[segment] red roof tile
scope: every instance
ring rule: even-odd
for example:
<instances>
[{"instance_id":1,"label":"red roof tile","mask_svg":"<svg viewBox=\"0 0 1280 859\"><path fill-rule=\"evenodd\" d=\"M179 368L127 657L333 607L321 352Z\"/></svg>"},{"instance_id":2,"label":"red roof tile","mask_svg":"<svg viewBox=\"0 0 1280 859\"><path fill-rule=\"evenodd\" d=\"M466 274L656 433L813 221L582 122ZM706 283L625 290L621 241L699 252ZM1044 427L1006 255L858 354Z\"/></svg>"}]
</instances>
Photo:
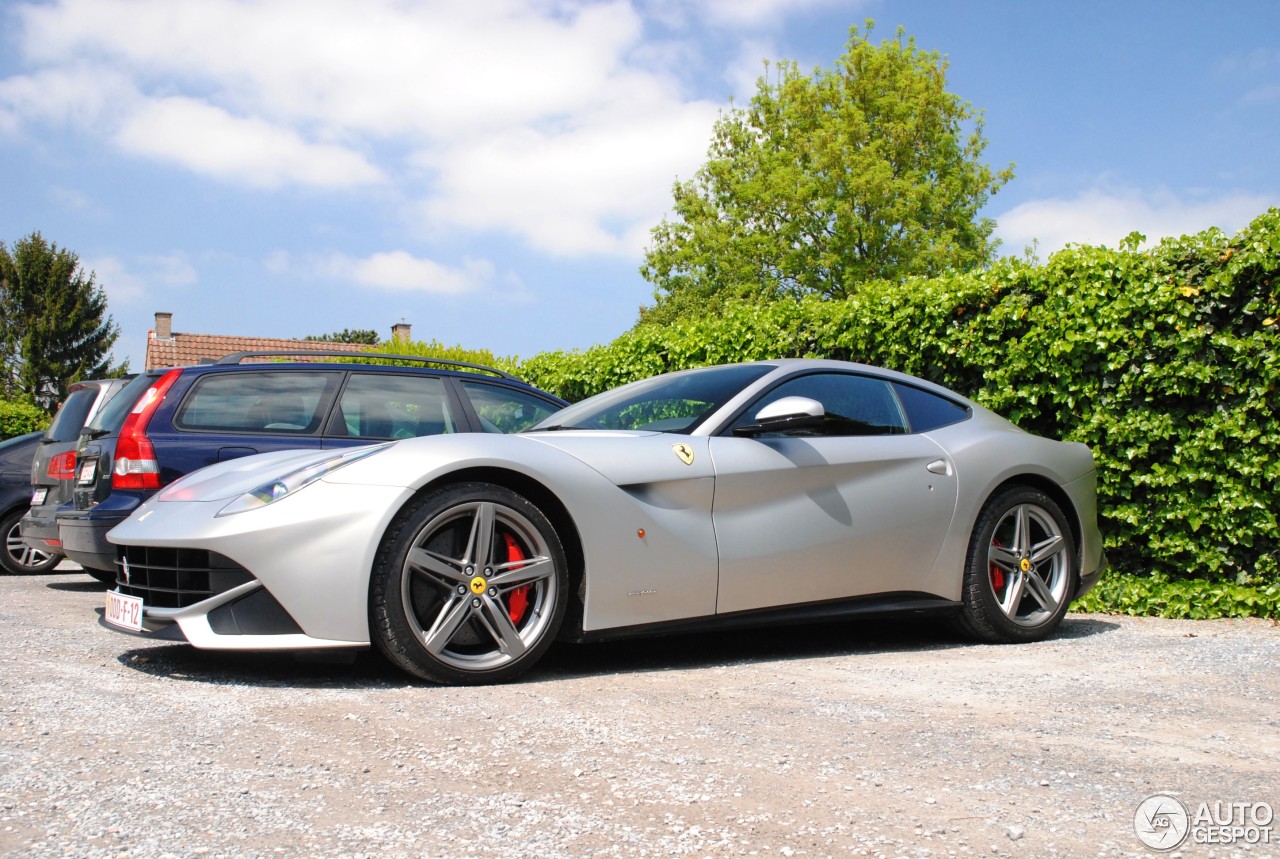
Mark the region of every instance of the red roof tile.
<instances>
[{"instance_id":1,"label":"red roof tile","mask_svg":"<svg viewBox=\"0 0 1280 859\"><path fill-rule=\"evenodd\" d=\"M145 369L196 365L205 360L215 360L228 354L242 351L291 350L310 351L321 350L359 352L369 348L362 344L222 335L174 333L170 339L157 339L153 330L148 332ZM306 357L300 357L298 361L306 361ZM264 362L274 359L262 358Z\"/></svg>"}]
</instances>

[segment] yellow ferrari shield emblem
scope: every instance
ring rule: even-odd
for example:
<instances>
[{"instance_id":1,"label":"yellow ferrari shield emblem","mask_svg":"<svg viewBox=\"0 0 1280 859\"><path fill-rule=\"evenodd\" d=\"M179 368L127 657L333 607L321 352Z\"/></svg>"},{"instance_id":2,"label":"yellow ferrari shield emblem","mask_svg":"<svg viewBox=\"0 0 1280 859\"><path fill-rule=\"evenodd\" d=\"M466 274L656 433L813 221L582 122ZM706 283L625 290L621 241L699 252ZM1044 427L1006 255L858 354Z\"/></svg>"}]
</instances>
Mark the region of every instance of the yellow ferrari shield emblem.
<instances>
[{"instance_id":1,"label":"yellow ferrari shield emblem","mask_svg":"<svg viewBox=\"0 0 1280 859\"><path fill-rule=\"evenodd\" d=\"M1020 567L1023 572L1028 572L1032 568L1032 564L1029 559L1024 558L1020 563Z\"/></svg>"},{"instance_id":2,"label":"yellow ferrari shield emblem","mask_svg":"<svg viewBox=\"0 0 1280 859\"><path fill-rule=\"evenodd\" d=\"M470 582L470 589L474 594L479 595L485 592L487 585L486 580L480 576L475 576Z\"/></svg>"},{"instance_id":3,"label":"yellow ferrari shield emblem","mask_svg":"<svg viewBox=\"0 0 1280 859\"><path fill-rule=\"evenodd\" d=\"M690 445L682 443L672 445L673 450L679 459L687 465L692 465L694 458L694 450Z\"/></svg>"}]
</instances>

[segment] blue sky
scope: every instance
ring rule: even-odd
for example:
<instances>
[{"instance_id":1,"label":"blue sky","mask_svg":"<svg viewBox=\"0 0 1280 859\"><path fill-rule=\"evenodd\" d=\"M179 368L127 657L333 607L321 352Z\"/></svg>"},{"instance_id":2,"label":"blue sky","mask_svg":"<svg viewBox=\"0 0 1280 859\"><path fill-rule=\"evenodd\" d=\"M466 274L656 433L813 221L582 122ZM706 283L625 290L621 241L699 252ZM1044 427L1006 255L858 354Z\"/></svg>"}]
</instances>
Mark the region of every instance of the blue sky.
<instances>
[{"instance_id":1,"label":"blue sky","mask_svg":"<svg viewBox=\"0 0 1280 859\"><path fill-rule=\"evenodd\" d=\"M1280 4L1272 0L1073 2L906 0L472 0L49 0L0 0L0 239L10 244L34 231L77 253L105 290L122 333L115 355L139 369L155 311L171 311L176 332L293 337L411 322L414 336L520 356L607 342L629 327L652 289L637 273L650 228L668 211L673 180L691 178L704 159L717 112L749 99L766 57L828 67L843 51L850 26L875 18L877 39L891 37L897 26L949 59L948 88L986 113L987 162L1017 174L986 207L1009 255L1037 240L1041 257L1069 242L1112 244L1136 228L1153 239L1218 227L1233 233L1280 199Z\"/></svg>"}]
</instances>

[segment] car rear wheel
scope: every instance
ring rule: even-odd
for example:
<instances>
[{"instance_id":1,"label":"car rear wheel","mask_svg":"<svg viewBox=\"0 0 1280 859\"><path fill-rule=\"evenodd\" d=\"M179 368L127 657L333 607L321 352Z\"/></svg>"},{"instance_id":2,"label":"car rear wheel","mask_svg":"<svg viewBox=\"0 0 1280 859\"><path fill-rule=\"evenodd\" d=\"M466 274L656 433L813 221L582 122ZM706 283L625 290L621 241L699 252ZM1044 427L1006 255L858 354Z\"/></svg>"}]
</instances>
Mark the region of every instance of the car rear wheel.
<instances>
[{"instance_id":1,"label":"car rear wheel","mask_svg":"<svg viewBox=\"0 0 1280 859\"><path fill-rule=\"evenodd\" d=\"M375 560L370 589L371 632L376 644L396 665L421 678L444 684L478 684L508 681L531 667L549 648L563 620L568 592L566 555L553 526L535 505L510 489L486 483L465 483L430 492L409 505L391 525Z\"/></svg>"},{"instance_id":2,"label":"car rear wheel","mask_svg":"<svg viewBox=\"0 0 1280 859\"><path fill-rule=\"evenodd\" d=\"M20 522L26 510L19 508L0 518L0 534L4 535L4 550L0 557L0 568L7 574L21 575L42 573L55 567L63 558L60 554L47 552L31 547L24 542L20 533Z\"/></svg>"},{"instance_id":3,"label":"car rear wheel","mask_svg":"<svg viewBox=\"0 0 1280 859\"><path fill-rule=\"evenodd\" d=\"M981 640L995 642L1024 642L1045 639L1059 626L1075 591L1078 574L1077 550L1066 518L1059 506L1043 492L1026 487L1012 487L1000 493L985 506L975 526L968 552L959 625L966 633Z\"/></svg>"}]
</instances>

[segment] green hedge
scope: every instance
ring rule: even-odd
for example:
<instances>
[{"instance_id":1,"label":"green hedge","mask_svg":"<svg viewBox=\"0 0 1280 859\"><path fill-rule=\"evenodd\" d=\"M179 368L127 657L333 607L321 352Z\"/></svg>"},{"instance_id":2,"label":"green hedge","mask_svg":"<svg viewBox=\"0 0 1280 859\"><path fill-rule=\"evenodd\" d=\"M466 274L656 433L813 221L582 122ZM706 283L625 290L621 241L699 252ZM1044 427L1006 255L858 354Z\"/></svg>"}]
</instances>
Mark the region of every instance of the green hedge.
<instances>
[{"instance_id":1,"label":"green hedge","mask_svg":"<svg viewBox=\"0 0 1280 859\"><path fill-rule=\"evenodd\" d=\"M1277 356L1277 320L1280 316L1280 210L1272 208L1233 238L1215 230L1138 250L1139 236L1130 237L1117 249L1072 246L1039 265L1008 259L986 271L897 284L870 283L855 297L837 302L807 300L759 306L736 304L715 317L685 319L663 327L636 327L608 345L582 351L544 353L522 363L516 371L530 382L573 401L633 379L683 367L781 357L830 357L860 361L904 371L952 387L1034 432L1090 444L1098 464L1102 526L1113 567L1130 573L1259 584L1280 582L1280 360Z\"/></svg>"},{"instance_id":2,"label":"green hedge","mask_svg":"<svg viewBox=\"0 0 1280 859\"><path fill-rule=\"evenodd\" d=\"M0 400L0 440L6 439L47 428L51 418L42 410L29 402Z\"/></svg>"},{"instance_id":3,"label":"green hedge","mask_svg":"<svg viewBox=\"0 0 1280 859\"><path fill-rule=\"evenodd\" d=\"M1106 575L1095 588L1072 605L1072 611L1199 620L1206 619L1257 617L1280 619L1280 585L1274 584L1264 587L1250 587L1227 582L1213 582L1202 579L1170 581L1161 577L1144 577L1122 574Z\"/></svg>"}]
</instances>

